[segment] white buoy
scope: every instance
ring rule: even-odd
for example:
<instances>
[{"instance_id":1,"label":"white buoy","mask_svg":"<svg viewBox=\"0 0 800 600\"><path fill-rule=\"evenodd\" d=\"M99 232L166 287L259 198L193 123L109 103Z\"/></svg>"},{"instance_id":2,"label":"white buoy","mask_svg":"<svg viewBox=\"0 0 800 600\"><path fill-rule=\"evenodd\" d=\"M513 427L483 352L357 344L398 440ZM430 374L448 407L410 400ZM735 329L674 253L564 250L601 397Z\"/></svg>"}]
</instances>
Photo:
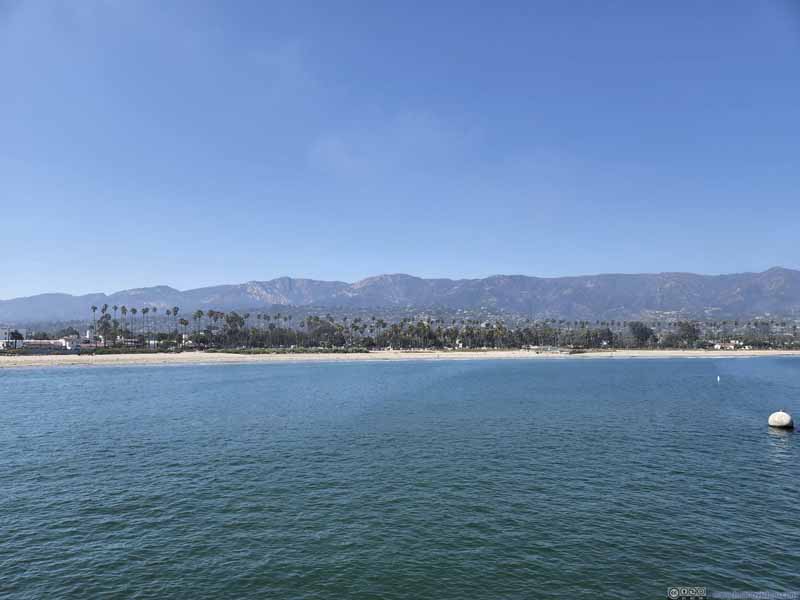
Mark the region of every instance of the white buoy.
<instances>
[{"instance_id":1,"label":"white buoy","mask_svg":"<svg viewBox=\"0 0 800 600\"><path fill-rule=\"evenodd\" d=\"M720 381L720 377L718 374L717 379L718 384Z\"/></svg>"},{"instance_id":2,"label":"white buoy","mask_svg":"<svg viewBox=\"0 0 800 600\"><path fill-rule=\"evenodd\" d=\"M791 415L781 410L782 411L775 412L770 415L768 421L768 425L772 427L786 429L794 429L794 424Z\"/></svg>"}]
</instances>

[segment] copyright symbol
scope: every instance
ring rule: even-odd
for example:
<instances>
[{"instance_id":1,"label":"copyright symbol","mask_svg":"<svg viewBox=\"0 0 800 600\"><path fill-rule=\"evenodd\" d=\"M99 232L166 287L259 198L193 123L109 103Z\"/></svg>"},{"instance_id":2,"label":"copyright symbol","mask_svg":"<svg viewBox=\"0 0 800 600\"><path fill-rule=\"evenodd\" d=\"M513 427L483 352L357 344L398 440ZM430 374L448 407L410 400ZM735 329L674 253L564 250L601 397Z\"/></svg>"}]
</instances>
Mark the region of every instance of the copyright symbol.
<instances>
[{"instance_id":1,"label":"copyright symbol","mask_svg":"<svg viewBox=\"0 0 800 600\"><path fill-rule=\"evenodd\" d=\"M672 587L673 588L669 588L667 593L667 597L674 600L680 597L680 592L678 588Z\"/></svg>"}]
</instances>

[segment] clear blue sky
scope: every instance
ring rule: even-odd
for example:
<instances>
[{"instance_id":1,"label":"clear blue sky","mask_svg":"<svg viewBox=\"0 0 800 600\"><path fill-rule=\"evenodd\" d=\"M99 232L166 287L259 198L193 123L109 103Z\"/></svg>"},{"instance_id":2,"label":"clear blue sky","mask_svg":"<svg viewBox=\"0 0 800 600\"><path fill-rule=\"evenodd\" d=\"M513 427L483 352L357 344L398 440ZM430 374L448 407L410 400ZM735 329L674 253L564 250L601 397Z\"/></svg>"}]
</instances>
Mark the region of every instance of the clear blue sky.
<instances>
[{"instance_id":1,"label":"clear blue sky","mask_svg":"<svg viewBox=\"0 0 800 600\"><path fill-rule=\"evenodd\" d=\"M160 284L184 288L288 275L351 281L385 271L458 278L513 273L547 276L604 272L691 271L713 273L800 266L800 3L796 0L656 1L448 2L183 2L111 1L51 2L0 0L0 299L52 290L82 293Z\"/></svg>"}]
</instances>

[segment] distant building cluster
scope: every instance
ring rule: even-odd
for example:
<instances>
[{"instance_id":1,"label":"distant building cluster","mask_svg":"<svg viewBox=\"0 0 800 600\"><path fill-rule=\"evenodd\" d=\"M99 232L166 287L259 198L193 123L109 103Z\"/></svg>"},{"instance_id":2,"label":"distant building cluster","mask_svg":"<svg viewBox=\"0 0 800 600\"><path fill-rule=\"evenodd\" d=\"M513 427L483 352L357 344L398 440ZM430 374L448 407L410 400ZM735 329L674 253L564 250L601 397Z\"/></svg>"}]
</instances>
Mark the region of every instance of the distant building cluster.
<instances>
[{"instance_id":1,"label":"distant building cluster","mask_svg":"<svg viewBox=\"0 0 800 600\"><path fill-rule=\"evenodd\" d=\"M33 351L76 351L80 349L81 345L81 341L80 337L76 335L66 336L56 339L34 339L29 337L29 333L27 329L7 326L0 326L0 349L5 350L10 350L23 349Z\"/></svg>"},{"instance_id":2,"label":"distant building cluster","mask_svg":"<svg viewBox=\"0 0 800 600\"><path fill-rule=\"evenodd\" d=\"M475 318L429 311L393 312L384 318L371 314L328 314L323 315L282 313L268 314L243 312L197 311L188 315L191 319L179 317L179 307L172 307L156 317L156 307L132 308L121 307L121 319L114 318L119 307L103 305L98 320L94 309L84 336L78 330L84 323L61 323L44 331L32 331L10 325L0 326L0 350L45 353L139 351L233 348L359 348L426 349L525 348L529 349L558 348L568 350L640 348L687 348L730 351L761 349L800 349L800 319L767 316L746 320L649 320L645 321L603 320L533 319L516 315L503 315L493 319L477 310Z\"/></svg>"}]
</instances>

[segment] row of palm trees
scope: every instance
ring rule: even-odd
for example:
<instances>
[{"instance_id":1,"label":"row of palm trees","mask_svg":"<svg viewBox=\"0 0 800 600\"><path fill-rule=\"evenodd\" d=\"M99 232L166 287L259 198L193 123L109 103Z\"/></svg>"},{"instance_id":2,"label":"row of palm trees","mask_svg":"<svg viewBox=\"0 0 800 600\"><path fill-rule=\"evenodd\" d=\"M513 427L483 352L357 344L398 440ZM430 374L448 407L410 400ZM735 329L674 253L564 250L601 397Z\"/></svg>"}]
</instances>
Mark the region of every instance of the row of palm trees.
<instances>
[{"instance_id":1,"label":"row of palm trees","mask_svg":"<svg viewBox=\"0 0 800 600\"><path fill-rule=\"evenodd\" d=\"M94 305L90 307L93 317L93 330L95 335L102 335L105 345L109 339L116 340L118 336L129 337L141 336L148 340L163 329L164 320L176 332L179 326L186 328L188 321L179 317L180 309L177 305L164 311L165 318L158 322L158 306L145 306L140 308L105 304L99 307ZM100 318L98 321L97 314L100 310ZM122 318L118 319L118 313Z\"/></svg>"},{"instance_id":2,"label":"row of palm trees","mask_svg":"<svg viewBox=\"0 0 800 600\"><path fill-rule=\"evenodd\" d=\"M198 347L346 347L441 348L504 348L532 346L567 346L579 348L660 346L665 347L684 347L697 345L728 327L742 328L738 322L706 322L701 324L684 321L575 321L551 319L536 321L529 319L510 327L503 320L483 321L477 319L403 318L391 323L379 317L312 315L297 319L292 315L210 310L196 310L185 318L177 305L160 312L157 306L131 307L105 305L91 307L95 332L101 336L105 344L122 339L124 344L165 345L184 346L186 341ZM761 346L785 343L787 337L777 338L776 331L787 330L784 323L760 321L741 325L751 338L749 343ZM798 341L794 326L792 339Z\"/></svg>"}]
</instances>

